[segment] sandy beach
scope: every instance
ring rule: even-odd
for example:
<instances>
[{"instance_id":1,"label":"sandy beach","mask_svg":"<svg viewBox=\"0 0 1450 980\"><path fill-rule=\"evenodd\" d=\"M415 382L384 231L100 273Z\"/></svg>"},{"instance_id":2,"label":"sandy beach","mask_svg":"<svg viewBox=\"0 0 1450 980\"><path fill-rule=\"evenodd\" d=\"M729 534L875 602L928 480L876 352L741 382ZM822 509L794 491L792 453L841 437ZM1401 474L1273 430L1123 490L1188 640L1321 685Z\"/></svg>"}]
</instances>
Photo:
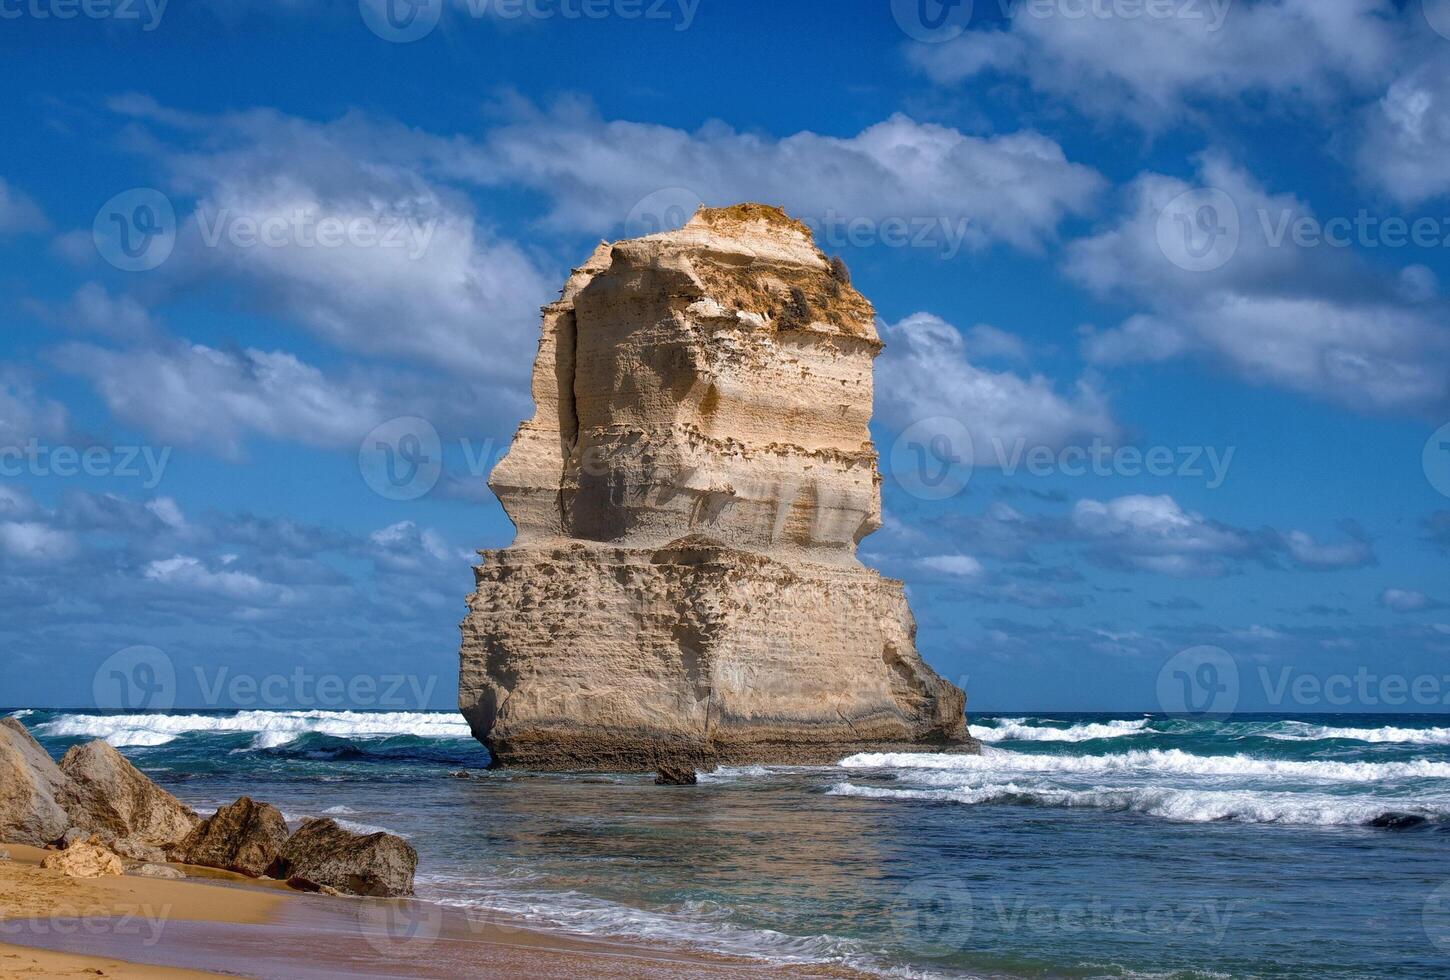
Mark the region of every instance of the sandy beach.
<instances>
[{"instance_id":1,"label":"sandy beach","mask_svg":"<svg viewBox=\"0 0 1450 980\"><path fill-rule=\"evenodd\" d=\"M482 917L411 900L349 899L297 894L280 885L204 869L176 866L188 874L186 880L130 876L87 879L69 878L38 866L46 851L21 845L2 845L11 857L0 861L0 975L24 977L191 977L225 975L267 978L508 976L567 977L754 977L782 972L778 966L703 956L687 950L633 947L622 942L544 933L496 916ZM828 968L802 968L791 975L806 977L840 977L860 974Z\"/></svg>"}]
</instances>

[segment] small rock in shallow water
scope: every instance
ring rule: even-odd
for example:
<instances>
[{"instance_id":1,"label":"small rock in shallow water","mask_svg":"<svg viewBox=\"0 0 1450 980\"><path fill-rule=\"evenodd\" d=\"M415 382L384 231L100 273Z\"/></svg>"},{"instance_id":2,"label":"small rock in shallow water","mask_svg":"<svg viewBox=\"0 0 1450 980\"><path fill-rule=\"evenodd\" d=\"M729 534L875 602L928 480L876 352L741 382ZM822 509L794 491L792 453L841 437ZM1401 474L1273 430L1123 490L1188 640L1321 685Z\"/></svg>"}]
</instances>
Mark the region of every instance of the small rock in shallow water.
<instances>
[{"instance_id":1,"label":"small rock in shallow water","mask_svg":"<svg viewBox=\"0 0 1450 980\"><path fill-rule=\"evenodd\" d=\"M1368 826L1381 829L1400 830L1411 829L1425 824L1429 821L1423 816L1398 812L1388 812L1377 816L1368 822Z\"/></svg>"},{"instance_id":2,"label":"small rock in shallow water","mask_svg":"<svg viewBox=\"0 0 1450 980\"><path fill-rule=\"evenodd\" d=\"M181 879L186 876L180 871L165 864L146 863L131 869L128 874L145 877L167 879Z\"/></svg>"},{"instance_id":3,"label":"small rock in shallow water","mask_svg":"<svg viewBox=\"0 0 1450 980\"><path fill-rule=\"evenodd\" d=\"M467 771L457 771L450 774L452 778L461 779L468 779L472 777Z\"/></svg>"},{"instance_id":4,"label":"small rock in shallow water","mask_svg":"<svg viewBox=\"0 0 1450 980\"><path fill-rule=\"evenodd\" d=\"M694 770L682 767L666 765L661 766L655 779L655 785L696 785L698 776Z\"/></svg>"},{"instance_id":5,"label":"small rock in shallow water","mask_svg":"<svg viewBox=\"0 0 1450 980\"><path fill-rule=\"evenodd\" d=\"M317 885L319 891L328 886L346 894L387 897L412 895L418 855L413 847L396 835L384 832L362 835L342 829L333 819L307 819L287 842L283 858L289 886L306 889L307 884Z\"/></svg>"},{"instance_id":6,"label":"small rock in shallow water","mask_svg":"<svg viewBox=\"0 0 1450 980\"><path fill-rule=\"evenodd\" d=\"M245 796L219 810L200 824L176 849L175 858L183 863L218 868L253 877L271 874L280 870L280 858L288 838L288 830L283 815L272 805L256 802Z\"/></svg>"}]
</instances>

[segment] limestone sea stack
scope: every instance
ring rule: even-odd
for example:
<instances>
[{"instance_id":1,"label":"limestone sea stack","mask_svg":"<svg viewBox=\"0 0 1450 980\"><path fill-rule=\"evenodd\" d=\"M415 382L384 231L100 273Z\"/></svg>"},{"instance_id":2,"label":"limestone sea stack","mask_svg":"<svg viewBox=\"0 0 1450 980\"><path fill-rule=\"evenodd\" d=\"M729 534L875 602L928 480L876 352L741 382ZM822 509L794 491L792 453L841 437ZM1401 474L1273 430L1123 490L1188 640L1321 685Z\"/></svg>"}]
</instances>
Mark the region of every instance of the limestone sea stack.
<instances>
[{"instance_id":1,"label":"limestone sea stack","mask_svg":"<svg viewBox=\"0 0 1450 980\"><path fill-rule=\"evenodd\" d=\"M807 228L773 207L748 204L700 211L681 230L600 246L547 308L532 384L537 414L523 425L488 481L518 530L511 548L483 552L462 630L460 705L474 732L502 767L652 771L666 765L706 768L721 763L817 763L865 750L970 750L962 692L927 667L914 646L915 624L900 585L858 562L856 544L880 526L880 478L868 427L873 400L872 363L881 348L871 304L851 286L843 266L818 251Z\"/></svg>"}]
</instances>

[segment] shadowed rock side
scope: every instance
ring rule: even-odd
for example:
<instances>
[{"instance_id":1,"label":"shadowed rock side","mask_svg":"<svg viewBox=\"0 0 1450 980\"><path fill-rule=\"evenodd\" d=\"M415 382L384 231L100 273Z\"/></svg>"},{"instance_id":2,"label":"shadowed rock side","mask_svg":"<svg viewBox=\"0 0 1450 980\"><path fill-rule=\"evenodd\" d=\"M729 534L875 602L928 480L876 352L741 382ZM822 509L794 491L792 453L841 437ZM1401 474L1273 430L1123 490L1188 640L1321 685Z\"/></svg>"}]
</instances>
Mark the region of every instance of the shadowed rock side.
<instances>
[{"instance_id":1,"label":"shadowed rock side","mask_svg":"<svg viewBox=\"0 0 1450 980\"><path fill-rule=\"evenodd\" d=\"M546 307L533 381L536 416L523 424L489 482L518 530L513 547L483 554L462 632L460 708L499 765L546 769L654 770L663 765L822 762L866 748L975 748L966 731L963 693L931 671L914 649L915 626L900 584L864 567L856 558L856 543L880 526L879 477L868 427L872 403L872 361L880 349L871 306L813 244L806 228L772 207L742 205L701 211L681 230L602 246L569 278L560 300Z\"/></svg>"}]
</instances>

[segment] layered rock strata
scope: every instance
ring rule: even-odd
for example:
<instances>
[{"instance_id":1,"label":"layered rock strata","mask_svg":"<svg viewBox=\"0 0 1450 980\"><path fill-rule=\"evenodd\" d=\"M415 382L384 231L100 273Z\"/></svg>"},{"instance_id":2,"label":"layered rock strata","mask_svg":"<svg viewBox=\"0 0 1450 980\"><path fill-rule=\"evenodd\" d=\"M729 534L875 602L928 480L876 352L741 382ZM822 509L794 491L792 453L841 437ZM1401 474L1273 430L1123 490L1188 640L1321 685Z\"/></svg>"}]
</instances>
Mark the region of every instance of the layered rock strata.
<instances>
[{"instance_id":1,"label":"layered rock strata","mask_svg":"<svg viewBox=\"0 0 1450 980\"><path fill-rule=\"evenodd\" d=\"M872 404L872 361L881 348L870 304L814 245L807 229L772 207L745 205L701 211L681 230L602 246L569 279L560 299L546 308L533 381L536 415L522 426L489 482L518 530L513 547L483 553L463 630L459 705L499 765L554 769L652 770L662 765L707 766L722 762L817 762L869 748L969 748L962 692L936 675L914 649L915 626L900 584L864 567L856 558L857 543L880 526L879 474L868 428Z\"/></svg>"}]
</instances>

